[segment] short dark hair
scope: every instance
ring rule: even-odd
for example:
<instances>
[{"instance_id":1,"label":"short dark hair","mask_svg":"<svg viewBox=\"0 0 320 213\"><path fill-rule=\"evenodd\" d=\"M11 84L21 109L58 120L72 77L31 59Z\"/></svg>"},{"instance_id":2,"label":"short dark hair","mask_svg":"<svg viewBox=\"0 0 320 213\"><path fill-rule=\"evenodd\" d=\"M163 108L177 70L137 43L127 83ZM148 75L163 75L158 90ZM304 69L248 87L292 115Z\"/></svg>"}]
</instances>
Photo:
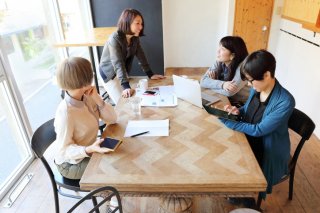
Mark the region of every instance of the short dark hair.
<instances>
[{"instance_id":1,"label":"short dark hair","mask_svg":"<svg viewBox=\"0 0 320 213\"><path fill-rule=\"evenodd\" d=\"M144 36L144 19L142 15L139 11L134 9L128 8L129 9L125 9L121 14L119 18L117 26L119 31L125 34L131 35L135 34L131 31L131 28L130 27L134 19L138 16L140 16L142 20L142 25L143 27L141 31L140 32L139 36Z\"/></svg>"},{"instance_id":2,"label":"short dark hair","mask_svg":"<svg viewBox=\"0 0 320 213\"><path fill-rule=\"evenodd\" d=\"M252 53L248 56L246 58L243 63L241 67L241 76L242 80L243 80L247 79L245 75L248 75L254 79L252 80L263 80L264 76L264 75L268 70L270 73L272 78L274 78L276 66L276 61L274 56L269 52L265 50L259 50Z\"/></svg>"}]
</instances>

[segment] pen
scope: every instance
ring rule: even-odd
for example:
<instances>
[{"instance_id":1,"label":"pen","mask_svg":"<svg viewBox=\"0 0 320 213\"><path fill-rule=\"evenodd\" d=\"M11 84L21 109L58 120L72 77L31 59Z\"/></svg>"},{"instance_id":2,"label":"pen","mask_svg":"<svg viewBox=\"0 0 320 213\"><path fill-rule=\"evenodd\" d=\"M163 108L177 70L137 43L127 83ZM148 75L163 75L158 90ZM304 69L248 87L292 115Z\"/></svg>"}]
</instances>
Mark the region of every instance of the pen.
<instances>
[{"instance_id":1,"label":"pen","mask_svg":"<svg viewBox=\"0 0 320 213\"><path fill-rule=\"evenodd\" d=\"M129 137L134 137L142 135L149 133L149 131L145 131L145 132L138 133L131 136Z\"/></svg>"}]
</instances>

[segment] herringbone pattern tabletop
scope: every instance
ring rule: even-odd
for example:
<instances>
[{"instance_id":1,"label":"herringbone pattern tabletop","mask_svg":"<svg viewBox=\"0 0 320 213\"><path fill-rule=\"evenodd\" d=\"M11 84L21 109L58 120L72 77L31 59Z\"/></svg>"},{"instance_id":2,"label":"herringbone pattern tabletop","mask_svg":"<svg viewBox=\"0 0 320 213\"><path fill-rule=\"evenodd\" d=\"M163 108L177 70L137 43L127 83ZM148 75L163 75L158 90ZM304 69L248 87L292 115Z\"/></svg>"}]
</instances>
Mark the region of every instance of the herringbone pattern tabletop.
<instances>
[{"instance_id":1,"label":"herringbone pattern tabletop","mask_svg":"<svg viewBox=\"0 0 320 213\"><path fill-rule=\"evenodd\" d=\"M198 193L209 193L213 192L222 193L256 192L265 190L266 181L243 134L226 128L217 118L209 114L204 110L181 100L177 101L179 106L171 108L143 107L141 116L135 117L127 100L122 100L116 107L119 118L117 124L109 126L105 132L105 136L118 137L123 137L128 120L141 119L170 119L169 137L147 137L123 138L123 144L112 154L94 154L81 181L81 187L90 189L105 185L115 186L119 191L130 192L152 192L159 193L163 192Z\"/></svg>"}]
</instances>

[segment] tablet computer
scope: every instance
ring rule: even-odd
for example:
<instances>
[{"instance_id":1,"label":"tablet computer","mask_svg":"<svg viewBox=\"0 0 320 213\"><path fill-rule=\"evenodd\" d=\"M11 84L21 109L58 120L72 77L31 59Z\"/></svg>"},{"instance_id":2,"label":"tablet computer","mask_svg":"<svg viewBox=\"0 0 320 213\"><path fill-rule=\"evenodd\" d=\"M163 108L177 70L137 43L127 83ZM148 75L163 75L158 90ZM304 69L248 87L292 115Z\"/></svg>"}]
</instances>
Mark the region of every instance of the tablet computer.
<instances>
[{"instance_id":1,"label":"tablet computer","mask_svg":"<svg viewBox=\"0 0 320 213\"><path fill-rule=\"evenodd\" d=\"M236 121L240 121L241 119L242 118L238 115L228 114L228 112L223 110L221 110L217 108L211 107L211 105L209 105L203 104L204 109L210 114L217 116L217 117L226 119Z\"/></svg>"},{"instance_id":2,"label":"tablet computer","mask_svg":"<svg viewBox=\"0 0 320 213\"><path fill-rule=\"evenodd\" d=\"M105 147L110 149L114 151L119 147L122 142L122 140L119 140L114 138L106 137L105 139L104 137L104 141L100 144L100 147Z\"/></svg>"}]
</instances>

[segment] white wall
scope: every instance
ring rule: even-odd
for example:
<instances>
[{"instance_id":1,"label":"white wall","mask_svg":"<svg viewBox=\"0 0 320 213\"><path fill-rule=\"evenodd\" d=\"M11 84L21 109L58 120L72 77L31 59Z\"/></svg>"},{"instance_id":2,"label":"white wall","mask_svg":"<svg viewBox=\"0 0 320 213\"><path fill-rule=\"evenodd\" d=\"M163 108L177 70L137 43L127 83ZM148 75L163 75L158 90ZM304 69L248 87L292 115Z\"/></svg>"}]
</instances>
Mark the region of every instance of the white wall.
<instances>
[{"instance_id":1,"label":"white wall","mask_svg":"<svg viewBox=\"0 0 320 213\"><path fill-rule=\"evenodd\" d=\"M301 24L282 19L279 13L279 9L283 4L283 0L276 0L275 2L269 41L269 51L275 55L277 62L276 76L280 83L292 93L296 101L296 107L307 114L316 124L315 134L320 138L320 114L317 109L320 105L320 48L300 39L281 31L281 29L289 32L319 45L320 43L320 35L318 32L315 36L312 31L302 28Z\"/></svg>"},{"instance_id":2,"label":"white wall","mask_svg":"<svg viewBox=\"0 0 320 213\"><path fill-rule=\"evenodd\" d=\"M231 34L233 29L234 9L235 0L200 0L196 1L192 0L163 0L164 63L166 67L207 67L214 63L219 40L224 36ZM317 47L281 31L280 29L288 31L320 45L320 35L318 32L315 37L313 32L303 29L300 24L294 23L281 18L281 8L284 0L275 0L272 20L269 38L269 43L268 50L274 54L277 60L276 76L280 83L292 93L296 101L296 107L304 112L311 117L316 124L315 134L320 138L320 113L318 109L320 105L320 47Z\"/></svg>"},{"instance_id":3,"label":"white wall","mask_svg":"<svg viewBox=\"0 0 320 213\"><path fill-rule=\"evenodd\" d=\"M286 33L280 31L278 34L278 40L276 48L273 51L277 60L277 67L276 76L279 80L293 95L296 101L296 107L304 112L313 119L317 126L315 132L315 134L320 138L320 114L318 109L320 105L320 48ZM314 42L320 45L320 35L318 34L313 38L313 32L303 29L300 24L295 23L282 19L280 27L282 29Z\"/></svg>"},{"instance_id":4,"label":"white wall","mask_svg":"<svg viewBox=\"0 0 320 213\"><path fill-rule=\"evenodd\" d=\"M228 19L229 1L221 0L169 0L162 0L163 22L164 55L164 64L165 68L170 67L210 67L215 61L219 41L222 37L227 35L228 29Z\"/></svg>"}]
</instances>

